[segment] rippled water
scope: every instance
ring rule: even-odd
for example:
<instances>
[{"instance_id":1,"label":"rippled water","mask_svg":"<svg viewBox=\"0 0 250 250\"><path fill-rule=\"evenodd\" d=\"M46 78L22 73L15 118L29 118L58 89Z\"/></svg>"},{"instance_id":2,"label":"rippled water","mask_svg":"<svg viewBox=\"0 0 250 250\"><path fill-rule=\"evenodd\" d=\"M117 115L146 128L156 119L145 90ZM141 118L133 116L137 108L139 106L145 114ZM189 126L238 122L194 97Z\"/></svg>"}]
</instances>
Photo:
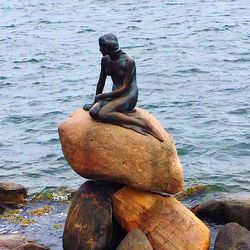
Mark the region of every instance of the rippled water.
<instances>
[{"instance_id":1,"label":"rippled water","mask_svg":"<svg viewBox=\"0 0 250 250\"><path fill-rule=\"evenodd\" d=\"M71 112L92 100L100 69L100 55L98 45L98 37L108 32L114 32L119 38L122 49L136 61L138 83L140 90L139 105L155 115L175 140L185 173L186 185L204 184L210 187L211 195L229 193L250 194L250 135L249 131L250 115L250 15L250 4L244 0L227 1L218 0L152 1L64 0L10 1L2 0L0 4L0 33L0 153L1 181L14 181L28 186L30 193L40 192L49 188L76 188L84 181L70 169L63 157L58 138L57 127Z\"/></svg>"}]
</instances>

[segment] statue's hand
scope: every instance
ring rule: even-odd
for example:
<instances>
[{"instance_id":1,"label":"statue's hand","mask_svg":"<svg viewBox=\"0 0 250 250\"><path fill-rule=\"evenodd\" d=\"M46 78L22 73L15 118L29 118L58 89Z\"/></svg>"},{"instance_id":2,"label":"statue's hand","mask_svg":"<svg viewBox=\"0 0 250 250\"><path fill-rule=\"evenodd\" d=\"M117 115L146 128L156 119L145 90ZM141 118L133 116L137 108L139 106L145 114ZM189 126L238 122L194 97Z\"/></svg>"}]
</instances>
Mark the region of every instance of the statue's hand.
<instances>
[{"instance_id":1,"label":"statue's hand","mask_svg":"<svg viewBox=\"0 0 250 250\"><path fill-rule=\"evenodd\" d=\"M96 102L97 102L103 99L104 99L104 95L102 94L98 94L97 96L96 94L95 101Z\"/></svg>"},{"instance_id":2,"label":"statue's hand","mask_svg":"<svg viewBox=\"0 0 250 250\"><path fill-rule=\"evenodd\" d=\"M86 104L83 106L83 110L88 111L93 107L94 103L90 104Z\"/></svg>"}]
</instances>

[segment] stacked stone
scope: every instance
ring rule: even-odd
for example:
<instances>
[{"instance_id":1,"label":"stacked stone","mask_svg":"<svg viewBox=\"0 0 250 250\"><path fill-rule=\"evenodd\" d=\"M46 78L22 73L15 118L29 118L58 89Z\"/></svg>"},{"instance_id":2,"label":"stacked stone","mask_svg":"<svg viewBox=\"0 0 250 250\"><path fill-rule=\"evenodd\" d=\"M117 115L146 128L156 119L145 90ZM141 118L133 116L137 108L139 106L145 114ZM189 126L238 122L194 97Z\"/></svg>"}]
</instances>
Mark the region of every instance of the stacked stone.
<instances>
[{"instance_id":1,"label":"stacked stone","mask_svg":"<svg viewBox=\"0 0 250 250\"><path fill-rule=\"evenodd\" d=\"M153 249L158 250L184 249L188 250L201 249L210 249L210 232L206 225L182 204L169 194L175 194L183 190L183 173L173 140L156 119L145 111L137 108L136 112L148 119L162 134L164 142L159 141L150 135L145 136L128 129L122 127L96 121L90 118L88 112L81 110L75 111L67 121L60 125L59 132L63 153L71 168L82 177L94 180L84 183L77 192L72 201L64 228L63 243L64 250L92 249L145 250Z\"/></svg>"}]
</instances>

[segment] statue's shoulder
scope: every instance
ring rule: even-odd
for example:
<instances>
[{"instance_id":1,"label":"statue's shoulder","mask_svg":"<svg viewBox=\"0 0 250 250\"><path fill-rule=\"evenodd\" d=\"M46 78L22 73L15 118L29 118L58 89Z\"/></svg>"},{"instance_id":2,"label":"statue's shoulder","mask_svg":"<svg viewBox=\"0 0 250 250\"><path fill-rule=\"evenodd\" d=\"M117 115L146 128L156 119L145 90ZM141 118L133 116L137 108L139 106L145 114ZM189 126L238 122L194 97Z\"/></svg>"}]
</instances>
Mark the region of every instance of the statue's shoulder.
<instances>
[{"instance_id":1,"label":"statue's shoulder","mask_svg":"<svg viewBox=\"0 0 250 250\"><path fill-rule=\"evenodd\" d=\"M125 55L124 55L126 59L128 65L135 65L135 61L125 53Z\"/></svg>"},{"instance_id":2,"label":"statue's shoulder","mask_svg":"<svg viewBox=\"0 0 250 250\"><path fill-rule=\"evenodd\" d=\"M106 55L102 57L101 61L101 65L104 66L110 61L110 57L107 55Z\"/></svg>"},{"instance_id":3,"label":"statue's shoulder","mask_svg":"<svg viewBox=\"0 0 250 250\"><path fill-rule=\"evenodd\" d=\"M131 67L135 67L135 62L132 58L128 57L127 58L127 65Z\"/></svg>"}]
</instances>

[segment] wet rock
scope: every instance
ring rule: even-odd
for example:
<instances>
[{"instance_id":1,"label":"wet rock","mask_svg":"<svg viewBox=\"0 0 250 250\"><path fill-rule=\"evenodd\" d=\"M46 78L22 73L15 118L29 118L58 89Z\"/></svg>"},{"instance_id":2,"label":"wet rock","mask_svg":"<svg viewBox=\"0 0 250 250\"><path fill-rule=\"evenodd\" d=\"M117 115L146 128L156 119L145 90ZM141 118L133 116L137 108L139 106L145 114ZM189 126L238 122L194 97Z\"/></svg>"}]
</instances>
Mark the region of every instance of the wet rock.
<instances>
[{"instance_id":1,"label":"wet rock","mask_svg":"<svg viewBox=\"0 0 250 250\"><path fill-rule=\"evenodd\" d=\"M22 234L3 234L1 235L0 236L0 248L1 250L6 248L7 249L13 249L26 242L24 241L28 241L27 240L26 236Z\"/></svg>"},{"instance_id":2,"label":"wet rock","mask_svg":"<svg viewBox=\"0 0 250 250\"><path fill-rule=\"evenodd\" d=\"M16 250L48 250L50 249L46 247L38 244L36 242L32 241L23 234L4 234L0 235L0 249L3 250L11 250L9 249Z\"/></svg>"},{"instance_id":3,"label":"wet rock","mask_svg":"<svg viewBox=\"0 0 250 250\"><path fill-rule=\"evenodd\" d=\"M230 199L224 200L218 201L220 200L214 200L203 203L193 208L192 209L193 212L200 218L212 221L219 223L222 223L235 222L241 225L250 229L250 200L249 198L245 198L243 199Z\"/></svg>"},{"instance_id":4,"label":"wet rock","mask_svg":"<svg viewBox=\"0 0 250 250\"><path fill-rule=\"evenodd\" d=\"M110 184L92 181L88 181L80 186L73 199L67 216L63 236L63 246L64 250L79 250L83 249L90 250L113 249L113 239L112 235L113 231L112 217L111 196L116 189L117 188Z\"/></svg>"},{"instance_id":5,"label":"wet rock","mask_svg":"<svg viewBox=\"0 0 250 250\"><path fill-rule=\"evenodd\" d=\"M22 186L22 185L9 182L1 182L0 185L0 204L4 204L11 205L19 204L25 202L25 198L27 198L27 193L25 187Z\"/></svg>"},{"instance_id":6,"label":"wet rock","mask_svg":"<svg viewBox=\"0 0 250 250\"><path fill-rule=\"evenodd\" d=\"M116 250L153 250L153 249L150 243L144 233L139 229L134 229L130 231L129 231L125 238L122 241Z\"/></svg>"},{"instance_id":7,"label":"wet rock","mask_svg":"<svg viewBox=\"0 0 250 250\"><path fill-rule=\"evenodd\" d=\"M125 184L143 190L176 193L183 189L183 173L173 140L167 132L163 129L158 121L151 115L141 109L137 108L137 112L149 119L154 126L158 128L164 138L163 143L149 135L145 136L128 129L118 126L93 120L85 110L76 110L69 119L59 126L59 134L63 152L66 159L74 171L83 177L92 179L116 182Z\"/></svg>"},{"instance_id":8,"label":"wet rock","mask_svg":"<svg viewBox=\"0 0 250 250\"><path fill-rule=\"evenodd\" d=\"M26 242L28 243L25 243L13 249L16 250L49 250L49 248L45 247L35 243L30 242Z\"/></svg>"},{"instance_id":9,"label":"wet rock","mask_svg":"<svg viewBox=\"0 0 250 250\"><path fill-rule=\"evenodd\" d=\"M201 250L205 249L209 249L210 243L210 232L206 225L201 221L188 209L173 197L165 197L147 192L138 191L128 187L126 187L119 190L113 194L113 211L118 221L125 230L129 231L136 228L141 229L147 237L154 249L168 250L173 249L183 249L190 250L197 249Z\"/></svg>"},{"instance_id":10,"label":"wet rock","mask_svg":"<svg viewBox=\"0 0 250 250\"><path fill-rule=\"evenodd\" d=\"M6 210L5 206L4 206L0 204L0 214L1 214Z\"/></svg>"},{"instance_id":11,"label":"wet rock","mask_svg":"<svg viewBox=\"0 0 250 250\"><path fill-rule=\"evenodd\" d=\"M236 223L228 223L220 230L215 241L215 243L214 250L249 250L250 248L250 231Z\"/></svg>"}]
</instances>

